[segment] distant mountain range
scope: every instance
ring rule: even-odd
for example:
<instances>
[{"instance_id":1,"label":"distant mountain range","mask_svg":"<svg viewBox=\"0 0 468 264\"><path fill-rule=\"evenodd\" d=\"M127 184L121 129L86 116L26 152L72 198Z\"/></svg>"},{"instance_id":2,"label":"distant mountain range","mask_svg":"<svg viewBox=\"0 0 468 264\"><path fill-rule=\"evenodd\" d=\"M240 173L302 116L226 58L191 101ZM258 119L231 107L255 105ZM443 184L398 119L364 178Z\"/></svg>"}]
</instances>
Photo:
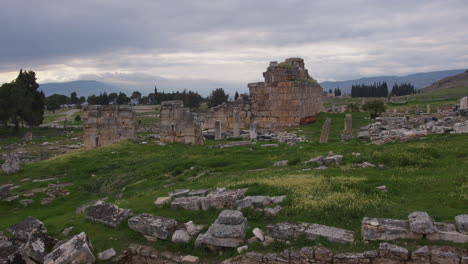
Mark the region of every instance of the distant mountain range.
<instances>
[{"instance_id":1,"label":"distant mountain range","mask_svg":"<svg viewBox=\"0 0 468 264\"><path fill-rule=\"evenodd\" d=\"M444 78L462 73L466 71L466 69L459 69L455 70L451 70L428 72L418 73L405 76L382 76L363 78L353 80L341 81L337 81L333 82L327 81L320 83L325 92L331 89L339 88L344 93L350 93L352 85L365 84L372 84L375 82L387 82L389 89L396 83L398 84L403 83L411 83L417 89L421 89L427 87L431 85L435 82Z\"/></svg>"},{"instance_id":2,"label":"distant mountain range","mask_svg":"<svg viewBox=\"0 0 468 264\"><path fill-rule=\"evenodd\" d=\"M66 82L56 83L47 83L41 84L39 89L43 91L46 96L54 94L61 94L69 96L72 92L76 92L80 96L84 96L86 97L93 94L97 95L104 92L110 93L117 92L129 92L119 87L106 83L93 80L81 80L79 81Z\"/></svg>"},{"instance_id":3,"label":"distant mountain range","mask_svg":"<svg viewBox=\"0 0 468 264\"><path fill-rule=\"evenodd\" d=\"M452 70L418 73L405 76L381 76L364 78L353 80L331 82L327 81L320 83L324 91L332 90L339 87L343 93L350 93L351 85L364 84L371 84L375 82L381 82L386 81L390 88L395 83L410 83L414 85L416 89L421 89L427 87L440 80L447 77L463 73L467 70L465 69ZM48 83L40 84L40 89L48 96L54 94L61 94L69 96L74 90L80 96L87 96L104 92L110 93L117 92L124 92L128 94L133 91L131 87L125 87L94 80L78 80L78 81L55 83ZM161 87L171 87L166 91L178 90L182 91L185 88L198 91L207 96L213 88L222 87L228 92L234 93L237 87L242 87L245 85L238 84L234 85L229 83L214 83L202 80L187 80L177 81L160 80L158 84L162 84ZM147 93L147 91L139 89L143 93Z\"/></svg>"}]
</instances>

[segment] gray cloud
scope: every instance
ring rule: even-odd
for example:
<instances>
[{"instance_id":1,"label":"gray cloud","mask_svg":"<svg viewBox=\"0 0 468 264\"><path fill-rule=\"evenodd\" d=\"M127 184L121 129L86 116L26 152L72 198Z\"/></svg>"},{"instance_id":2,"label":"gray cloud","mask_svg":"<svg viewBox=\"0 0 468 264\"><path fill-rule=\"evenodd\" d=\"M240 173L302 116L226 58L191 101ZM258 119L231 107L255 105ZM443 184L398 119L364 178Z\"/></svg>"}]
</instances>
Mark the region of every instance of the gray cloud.
<instances>
[{"instance_id":1,"label":"gray cloud","mask_svg":"<svg viewBox=\"0 0 468 264\"><path fill-rule=\"evenodd\" d=\"M243 1L239 0L193 1L188 0L160 1L143 0L129 1L96 0L73 1L52 0L48 1L19 0L3 2L0 12L0 23L2 27L0 34L0 81L9 81L11 74L21 68L28 68L37 71L41 81L64 81L87 77L93 77L127 84L136 83L146 86L156 82L164 83L169 89L187 88L205 90L214 85L227 85L232 89L248 82L262 80L261 75L270 60L281 60L291 56L305 57L310 73L319 80L336 80L384 74L388 75L467 67L468 41L468 19L466 15L468 6L464 0L440 1L436 0L394 1L358 0L354 1L260 0Z\"/></svg>"}]
</instances>

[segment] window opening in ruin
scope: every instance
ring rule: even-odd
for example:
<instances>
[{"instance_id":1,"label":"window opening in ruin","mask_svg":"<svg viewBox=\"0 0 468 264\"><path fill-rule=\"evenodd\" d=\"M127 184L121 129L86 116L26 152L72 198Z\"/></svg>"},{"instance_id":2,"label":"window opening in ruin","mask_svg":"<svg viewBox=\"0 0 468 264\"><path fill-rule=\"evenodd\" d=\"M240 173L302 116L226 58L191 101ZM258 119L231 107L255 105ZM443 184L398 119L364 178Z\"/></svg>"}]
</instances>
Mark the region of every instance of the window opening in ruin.
<instances>
[{"instance_id":1,"label":"window opening in ruin","mask_svg":"<svg viewBox=\"0 0 468 264\"><path fill-rule=\"evenodd\" d=\"M95 139L95 146L98 147L99 147L99 139L97 136Z\"/></svg>"}]
</instances>

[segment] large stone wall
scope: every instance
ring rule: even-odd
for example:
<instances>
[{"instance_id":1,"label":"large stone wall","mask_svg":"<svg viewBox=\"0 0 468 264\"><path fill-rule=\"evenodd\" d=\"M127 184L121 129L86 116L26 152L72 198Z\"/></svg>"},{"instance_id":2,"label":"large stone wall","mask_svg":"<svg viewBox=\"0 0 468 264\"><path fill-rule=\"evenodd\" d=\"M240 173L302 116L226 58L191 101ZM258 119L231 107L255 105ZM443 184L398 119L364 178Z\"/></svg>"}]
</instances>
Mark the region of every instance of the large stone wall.
<instances>
[{"instance_id":1,"label":"large stone wall","mask_svg":"<svg viewBox=\"0 0 468 264\"><path fill-rule=\"evenodd\" d=\"M202 132L203 128L201 122L198 121L195 116L190 110L190 108L183 107L183 101L179 100L174 101L168 101L162 102L160 116L161 120L160 131L160 141L164 143L171 143L178 142L180 143L203 144L203 136Z\"/></svg>"},{"instance_id":2,"label":"large stone wall","mask_svg":"<svg viewBox=\"0 0 468 264\"><path fill-rule=\"evenodd\" d=\"M94 148L113 144L122 140L130 138L134 138L135 132L134 113L133 109L129 106L105 105L89 105L83 107L83 118L84 140L84 144L85 148Z\"/></svg>"},{"instance_id":3,"label":"large stone wall","mask_svg":"<svg viewBox=\"0 0 468 264\"><path fill-rule=\"evenodd\" d=\"M233 122L233 113L236 108L240 109L241 123L241 127L246 128L250 125L250 122L256 121L259 128L271 128L295 126L310 120L314 120L312 117L323 110L323 94L322 89L315 79L309 76L307 69L305 69L303 59L299 58L291 58L281 63L271 62L266 72L262 73L265 79L265 82L253 83L248 84L250 93L250 97L240 99L211 109L209 114L205 123L205 127L212 128L215 120L221 120L223 128L231 129Z\"/></svg>"}]
</instances>

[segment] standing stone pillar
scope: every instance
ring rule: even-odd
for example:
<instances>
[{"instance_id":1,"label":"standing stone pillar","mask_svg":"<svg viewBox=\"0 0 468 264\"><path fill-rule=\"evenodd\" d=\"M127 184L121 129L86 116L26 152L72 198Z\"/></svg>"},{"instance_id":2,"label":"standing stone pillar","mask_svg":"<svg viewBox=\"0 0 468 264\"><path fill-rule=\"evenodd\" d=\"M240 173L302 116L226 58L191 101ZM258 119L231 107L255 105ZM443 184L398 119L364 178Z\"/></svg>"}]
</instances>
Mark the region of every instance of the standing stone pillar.
<instances>
[{"instance_id":1,"label":"standing stone pillar","mask_svg":"<svg viewBox=\"0 0 468 264\"><path fill-rule=\"evenodd\" d=\"M329 132L330 130L331 123L331 119L329 118L327 118L322 128L321 136L320 139L320 143L328 143Z\"/></svg>"},{"instance_id":2,"label":"standing stone pillar","mask_svg":"<svg viewBox=\"0 0 468 264\"><path fill-rule=\"evenodd\" d=\"M427 113L430 114L431 112L431 105L429 104L427 104Z\"/></svg>"},{"instance_id":3,"label":"standing stone pillar","mask_svg":"<svg viewBox=\"0 0 468 264\"><path fill-rule=\"evenodd\" d=\"M344 128L343 133L341 137L342 140L344 141L348 141L352 139L352 115L350 114L346 114L344 122Z\"/></svg>"},{"instance_id":4,"label":"standing stone pillar","mask_svg":"<svg viewBox=\"0 0 468 264\"><path fill-rule=\"evenodd\" d=\"M460 103L460 109L468 109L468 96L464 96L466 97L461 98Z\"/></svg>"},{"instance_id":5,"label":"standing stone pillar","mask_svg":"<svg viewBox=\"0 0 468 264\"><path fill-rule=\"evenodd\" d=\"M409 108L407 106L405 112L407 115L409 112Z\"/></svg>"},{"instance_id":6,"label":"standing stone pillar","mask_svg":"<svg viewBox=\"0 0 468 264\"><path fill-rule=\"evenodd\" d=\"M236 108L233 113L233 137L237 138L240 137L240 115L238 109Z\"/></svg>"},{"instance_id":7,"label":"standing stone pillar","mask_svg":"<svg viewBox=\"0 0 468 264\"><path fill-rule=\"evenodd\" d=\"M419 113L419 106L420 105L416 104L415 109L415 114L418 115Z\"/></svg>"},{"instance_id":8,"label":"standing stone pillar","mask_svg":"<svg viewBox=\"0 0 468 264\"><path fill-rule=\"evenodd\" d=\"M256 140L257 138L257 122L255 121L251 123L250 128L250 140Z\"/></svg>"},{"instance_id":9,"label":"standing stone pillar","mask_svg":"<svg viewBox=\"0 0 468 264\"><path fill-rule=\"evenodd\" d=\"M441 113L440 107L437 107L437 113Z\"/></svg>"},{"instance_id":10,"label":"standing stone pillar","mask_svg":"<svg viewBox=\"0 0 468 264\"><path fill-rule=\"evenodd\" d=\"M220 120L216 120L215 123L215 140L220 140L222 139L221 122Z\"/></svg>"}]
</instances>

